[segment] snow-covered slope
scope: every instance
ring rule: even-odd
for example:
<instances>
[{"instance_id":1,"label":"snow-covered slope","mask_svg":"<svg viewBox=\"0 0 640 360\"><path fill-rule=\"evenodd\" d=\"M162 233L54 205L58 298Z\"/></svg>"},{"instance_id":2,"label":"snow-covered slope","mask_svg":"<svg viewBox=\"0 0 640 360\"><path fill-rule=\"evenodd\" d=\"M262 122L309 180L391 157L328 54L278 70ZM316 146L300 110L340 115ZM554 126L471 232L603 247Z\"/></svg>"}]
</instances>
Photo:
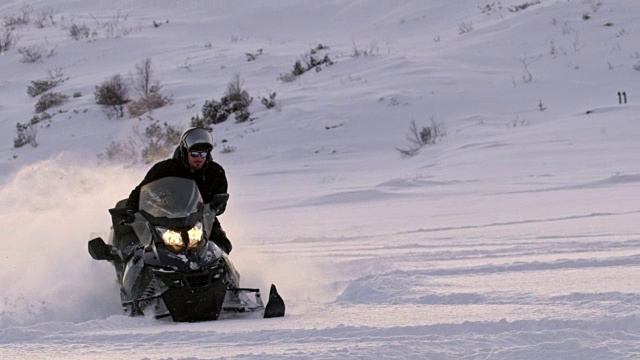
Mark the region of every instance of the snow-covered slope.
<instances>
[{"instance_id":1,"label":"snow-covered slope","mask_svg":"<svg viewBox=\"0 0 640 360\"><path fill-rule=\"evenodd\" d=\"M640 209L635 195L640 182L638 101L640 4L633 0L375 1L147 1L7 1L0 3L0 14L5 21L30 13L29 23L14 28L17 46L0 54L0 222L4 235L0 255L0 358L69 359L355 358L440 359L630 359L638 355L640 288L636 276L640 262ZM156 120L185 130L206 100L219 99L236 73L253 99L251 122L239 124L232 119L214 126L215 158L226 168L232 201L221 220L235 246L232 256L246 286L259 286L265 293L274 281L287 303L288 316L278 319L236 318L188 325L121 315L113 268L88 256L85 243L92 237L108 235L109 209L141 180L149 166L133 158L126 166L104 158L110 142L124 142ZM142 59L151 57L157 76L174 102L138 119L109 117L92 96L96 86L115 74L128 75ZM54 89L70 96L68 103L50 110L53 118L37 127L37 146L13 147L17 123L27 123L34 115L35 99L26 94L31 81L46 78L50 69L61 69L69 79ZM292 69L295 61L321 43L334 64L285 83L278 78ZM411 145L406 138L413 120L420 128L438 124L446 134L407 159L396 149ZM23 62L26 47L52 55L34 63ZM73 24L91 29L90 37L74 41L69 35ZM267 110L259 101L275 91L278 107ZM43 12L55 20L38 29L36 20ZM618 92L626 94L627 104L619 104ZM223 143L236 151L221 153Z\"/></svg>"}]
</instances>

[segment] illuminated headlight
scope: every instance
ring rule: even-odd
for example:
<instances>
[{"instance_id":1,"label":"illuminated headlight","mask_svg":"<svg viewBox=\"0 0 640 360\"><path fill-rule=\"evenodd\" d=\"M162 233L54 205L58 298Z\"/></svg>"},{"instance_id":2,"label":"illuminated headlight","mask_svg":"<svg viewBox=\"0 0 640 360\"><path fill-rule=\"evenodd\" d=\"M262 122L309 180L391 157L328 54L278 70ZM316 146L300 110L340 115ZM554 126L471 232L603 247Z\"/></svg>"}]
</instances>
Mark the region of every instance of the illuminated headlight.
<instances>
[{"instance_id":1,"label":"illuminated headlight","mask_svg":"<svg viewBox=\"0 0 640 360\"><path fill-rule=\"evenodd\" d=\"M160 227L156 227L166 245L177 247L184 247L184 242L182 237L182 233L177 231L165 228ZM199 244L203 237L202 223L198 222L194 227L187 231L189 242L188 248L195 248Z\"/></svg>"},{"instance_id":2,"label":"illuminated headlight","mask_svg":"<svg viewBox=\"0 0 640 360\"><path fill-rule=\"evenodd\" d=\"M195 226L188 231L189 243L188 248L195 248L199 243L202 240L203 236L202 224L199 221Z\"/></svg>"},{"instance_id":3,"label":"illuminated headlight","mask_svg":"<svg viewBox=\"0 0 640 360\"><path fill-rule=\"evenodd\" d=\"M158 227L157 228L165 244L167 245L179 247L185 246L183 241L180 233L169 229Z\"/></svg>"}]
</instances>

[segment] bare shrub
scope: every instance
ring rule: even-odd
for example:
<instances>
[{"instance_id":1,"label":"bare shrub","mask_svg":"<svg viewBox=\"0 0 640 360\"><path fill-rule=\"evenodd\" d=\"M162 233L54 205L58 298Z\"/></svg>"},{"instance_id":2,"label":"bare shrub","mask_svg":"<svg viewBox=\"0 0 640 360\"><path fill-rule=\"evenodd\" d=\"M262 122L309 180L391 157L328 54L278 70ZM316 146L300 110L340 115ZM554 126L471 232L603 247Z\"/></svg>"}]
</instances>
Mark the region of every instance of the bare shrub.
<instances>
[{"instance_id":1,"label":"bare shrub","mask_svg":"<svg viewBox=\"0 0 640 360\"><path fill-rule=\"evenodd\" d=\"M18 148L23 146L29 144L33 147L39 146L36 140L37 130L35 125L30 123L24 124L17 123L17 136L14 140L14 148Z\"/></svg>"},{"instance_id":2,"label":"bare shrub","mask_svg":"<svg viewBox=\"0 0 640 360\"><path fill-rule=\"evenodd\" d=\"M113 141L107 146L105 155L108 160L121 163L133 165L137 162L138 154L137 150L138 146L130 137L127 141L119 142Z\"/></svg>"},{"instance_id":3,"label":"bare shrub","mask_svg":"<svg viewBox=\"0 0 640 360\"><path fill-rule=\"evenodd\" d=\"M298 77L298 75L296 75L292 72L288 72L290 73L283 73L278 76L278 80L279 80L285 83L289 83L295 81Z\"/></svg>"},{"instance_id":4,"label":"bare shrub","mask_svg":"<svg viewBox=\"0 0 640 360\"><path fill-rule=\"evenodd\" d=\"M531 6L537 5L541 3L539 0L537 0L535 1L525 2L525 3L518 5L513 5L509 7L508 6L508 11L514 13L519 11L524 10Z\"/></svg>"},{"instance_id":5,"label":"bare shrub","mask_svg":"<svg viewBox=\"0 0 640 360\"><path fill-rule=\"evenodd\" d=\"M539 112L540 111L545 111L547 108L543 103L541 99L540 98L538 105Z\"/></svg>"},{"instance_id":6,"label":"bare shrub","mask_svg":"<svg viewBox=\"0 0 640 360\"><path fill-rule=\"evenodd\" d=\"M522 78L524 83L529 83L533 81L533 77L530 71L529 70L530 61L528 58L524 57L519 59L518 59L521 63L523 67L523 73Z\"/></svg>"},{"instance_id":7,"label":"bare shrub","mask_svg":"<svg viewBox=\"0 0 640 360\"><path fill-rule=\"evenodd\" d=\"M18 48L18 52L23 56L21 61L27 63L32 63L41 60L43 57L44 48L40 45L30 45L32 46Z\"/></svg>"},{"instance_id":8,"label":"bare shrub","mask_svg":"<svg viewBox=\"0 0 640 360\"><path fill-rule=\"evenodd\" d=\"M131 116L136 117L154 109L162 107L171 102L171 98L160 94L162 87L160 81L155 79L154 72L155 72L150 58L146 58L140 63L136 65L136 73L130 76L132 81L134 90L138 93L141 99L134 101L128 105L128 109Z\"/></svg>"},{"instance_id":9,"label":"bare shrub","mask_svg":"<svg viewBox=\"0 0 640 360\"><path fill-rule=\"evenodd\" d=\"M565 21L562 26L562 34L565 35L570 35L576 32L571 26L569 22L570 21Z\"/></svg>"},{"instance_id":10,"label":"bare shrub","mask_svg":"<svg viewBox=\"0 0 640 360\"><path fill-rule=\"evenodd\" d=\"M262 55L263 51L263 49L259 49L255 52L257 53L245 53L248 62L250 62L256 60L258 56Z\"/></svg>"},{"instance_id":11,"label":"bare shrub","mask_svg":"<svg viewBox=\"0 0 640 360\"><path fill-rule=\"evenodd\" d=\"M123 109L119 107L106 107L106 106L101 109L105 116L110 120L114 118L120 118L124 116Z\"/></svg>"},{"instance_id":12,"label":"bare shrub","mask_svg":"<svg viewBox=\"0 0 640 360\"><path fill-rule=\"evenodd\" d=\"M59 106L67 102L70 96L60 93L51 92L53 93L46 93L42 95L38 101L35 106L35 112L39 113L43 112L52 107Z\"/></svg>"},{"instance_id":13,"label":"bare shrub","mask_svg":"<svg viewBox=\"0 0 640 360\"><path fill-rule=\"evenodd\" d=\"M243 89L243 82L241 78L240 74L236 73L228 84L227 88L227 92L226 96L233 105L231 110L236 111L242 108L247 108L251 103L253 99L249 95L246 90Z\"/></svg>"},{"instance_id":14,"label":"bare shrub","mask_svg":"<svg viewBox=\"0 0 640 360\"><path fill-rule=\"evenodd\" d=\"M236 73L228 85L226 96L221 99L223 103L226 103L231 113L235 113L236 122L243 122L251 119L251 115L248 109L253 100L253 98L249 96L248 92L242 88L243 82L239 74Z\"/></svg>"},{"instance_id":15,"label":"bare shrub","mask_svg":"<svg viewBox=\"0 0 640 360\"><path fill-rule=\"evenodd\" d=\"M18 52L22 55L21 61L27 63L31 63L39 61L43 59L43 58L47 58L52 56L56 54L56 48L48 49L41 45L32 45L30 46L18 48Z\"/></svg>"},{"instance_id":16,"label":"bare shrub","mask_svg":"<svg viewBox=\"0 0 640 360\"><path fill-rule=\"evenodd\" d=\"M77 40L86 39L84 38L89 38L91 31L89 27L85 24L80 25L74 24L73 23L69 29L69 35L72 39Z\"/></svg>"},{"instance_id":17,"label":"bare shrub","mask_svg":"<svg viewBox=\"0 0 640 360\"><path fill-rule=\"evenodd\" d=\"M139 96L144 98L149 97L153 92L158 92L161 88L160 82L154 79L154 74L155 70L152 65L152 61L150 58L146 58L139 63L135 65L136 71L135 75L131 74L130 76L132 81L134 90L138 93Z\"/></svg>"},{"instance_id":18,"label":"bare shrub","mask_svg":"<svg viewBox=\"0 0 640 360\"><path fill-rule=\"evenodd\" d=\"M371 42L367 48L361 49L357 47L355 41L353 41L353 46L352 57L369 56L379 52L379 50L376 42Z\"/></svg>"},{"instance_id":19,"label":"bare shrub","mask_svg":"<svg viewBox=\"0 0 640 360\"><path fill-rule=\"evenodd\" d=\"M514 119L509 123L507 123L507 127L510 128L524 127L529 126L529 122L525 119L520 119L519 115L518 117L517 115L515 119Z\"/></svg>"},{"instance_id":20,"label":"bare shrub","mask_svg":"<svg viewBox=\"0 0 640 360\"><path fill-rule=\"evenodd\" d=\"M143 98L136 100L132 101L128 103L127 108L128 112L131 117L138 117L150 111L164 106L170 102L170 98L165 97L158 93L151 93L148 98Z\"/></svg>"},{"instance_id":21,"label":"bare shrub","mask_svg":"<svg viewBox=\"0 0 640 360\"><path fill-rule=\"evenodd\" d=\"M155 20L152 23L155 28L159 28L159 27L164 24L160 22L159 22ZM168 24L169 22L168 18L164 23Z\"/></svg>"},{"instance_id":22,"label":"bare shrub","mask_svg":"<svg viewBox=\"0 0 640 360\"><path fill-rule=\"evenodd\" d=\"M145 128L144 132L140 132L139 128L136 125L133 129L134 137L129 137L125 142L111 142L106 150L106 158L112 161L116 161L131 164L136 163L138 158L142 159L147 164L154 162L169 155L173 149L179 142L181 134L181 130L166 123L161 125L159 121L149 117L153 122ZM138 154L138 149L141 149Z\"/></svg>"},{"instance_id":23,"label":"bare shrub","mask_svg":"<svg viewBox=\"0 0 640 360\"><path fill-rule=\"evenodd\" d=\"M430 126L423 126L419 128L414 120L411 121L409 130L406 137L409 142L409 146L402 148L395 148L400 152L403 157L410 157L414 156L425 146L435 144L438 140L446 135L446 131L442 123L437 123L432 117Z\"/></svg>"},{"instance_id":24,"label":"bare shrub","mask_svg":"<svg viewBox=\"0 0 640 360\"><path fill-rule=\"evenodd\" d=\"M25 5L20 8L20 14L16 16L7 16L3 17L4 27L14 27L18 26L27 25L30 21L30 17L33 12L33 10L29 5Z\"/></svg>"},{"instance_id":25,"label":"bare shrub","mask_svg":"<svg viewBox=\"0 0 640 360\"><path fill-rule=\"evenodd\" d=\"M143 136L136 131L136 132L143 142L145 146L142 148L141 156L144 162L148 164L167 156L180 141L181 131L178 129L165 123L161 127L157 121L145 128Z\"/></svg>"},{"instance_id":26,"label":"bare shrub","mask_svg":"<svg viewBox=\"0 0 640 360\"><path fill-rule=\"evenodd\" d=\"M328 66L333 65L333 62L329 57L327 53L323 58L319 59L315 57L312 55L309 56L304 58L307 67L306 71L308 71L312 69L315 69L317 73L323 69L322 65L324 65Z\"/></svg>"},{"instance_id":27,"label":"bare shrub","mask_svg":"<svg viewBox=\"0 0 640 360\"><path fill-rule=\"evenodd\" d=\"M48 26L52 26L55 25L54 14L55 16L55 10L52 8L47 8L43 10L42 10L36 14L34 21L35 26L38 28L44 28Z\"/></svg>"},{"instance_id":28,"label":"bare shrub","mask_svg":"<svg viewBox=\"0 0 640 360\"><path fill-rule=\"evenodd\" d=\"M327 54L321 58L317 56L318 51L329 49L328 47L320 44L316 47L311 49L309 53L303 55L301 59L296 61L291 72L282 74L279 75L278 79L284 82L293 82L298 77L310 70L315 69L317 73L324 68L333 65L333 62Z\"/></svg>"},{"instance_id":29,"label":"bare shrub","mask_svg":"<svg viewBox=\"0 0 640 360\"><path fill-rule=\"evenodd\" d=\"M6 28L0 29L0 53L6 52L12 48L18 43L19 37L13 32L13 28L9 27L4 27Z\"/></svg>"},{"instance_id":30,"label":"bare shrub","mask_svg":"<svg viewBox=\"0 0 640 360\"><path fill-rule=\"evenodd\" d=\"M462 22L458 24L459 34L461 35L467 33L468 33L474 30L472 22Z\"/></svg>"},{"instance_id":31,"label":"bare shrub","mask_svg":"<svg viewBox=\"0 0 640 360\"><path fill-rule=\"evenodd\" d=\"M61 68L57 67L53 67L55 68L47 70L48 75L48 79L38 80L31 81L31 85L28 86L27 90L27 94L33 97L40 95L64 82L70 78L65 76Z\"/></svg>"},{"instance_id":32,"label":"bare shrub","mask_svg":"<svg viewBox=\"0 0 640 360\"><path fill-rule=\"evenodd\" d=\"M499 2L497 3L493 3L487 4L483 6L478 6L479 10L480 8L481 13L489 15L499 12L503 7L501 3Z\"/></svg>"},{"instance_id":33,"label":"bare shrub","mask_svg":"<svg viewBox=\"0 0 640 360\"><path fill-rule=\"evenodd\" d=\"M16 129L17 131L17 135L14 139L14 148L18 148L23 146L29 143L33 148L38 146L37 140L36 142L37 129L36 125L41 122L46 121L51 119L51 115L46 113L42 113L35 116L26 124L17 123Z\"/></svg>"},{"instance_id":34,"label":"bare shrub","mask_svg":"<svg viewBox=\"0 0 640 360\"><path fill-rule=\"evenodd\" d=\"M194 118L193 116L190 121L191 127L201 127L205 128L209 125L205 119L199 116L201 115L197 114Z\"/></svg>"},{"instance_id":35,"label":"bare shrub","mask_svg":"<svg viewBox=\"0 0 640 360\"><path fill-rule=\"evenodd\" d=\"M223 143L222 146L222 148L220 152L222 154L226 154L234 152L237 150L237 147Z\"/></svg>"},{"instance_id":36,"label":"bare shrub","mask_svg":"<svg viewBox=\"0 0 640 360\"><path fill-rule=\"evenodd\" d=\"M261 103L268 109L272 108L276 106L276 102L275 100L276 96L276 92L272 92L274 93L270 93L268 98L262 97L261 98Z\"/></svg>"},{"instance_id":37,"label":"bare shrub","mask_svg":"<svg viewBox=\"0 0 640 360\"><path fill-rule=\"evenodd\" d=\"M124 117L124 105L130 101L129 96L129 86L120 74L116 74L109 79L104 81L103 83L95 88L94 96L98 105L112 106L116 116L119 117Z\"/></svg>"},{"instance_id":38,"label":"bare shrub","mask_svg":"<svg viewBox=\"0 0 640 360\"><path fill-rule=\"evenodd\" d=\"M132 28L128 27L123 24L128 20L128 15L124 14L124 15L118 11L113 18L104 23L102 26L105 30L106 36L108 38L119 38L127 35L132 32Z\"/></svg>"},{"instance_id":39,"label":"bare shrub","mask_svg":"<svg viewBox=\"0 0 640 360\"><path fill-rule=\"evenodd\" d=\"M46 72L49 78L49 79L56 80L63 82L69 79L69 77L65 76L63 68L59 66L54 66L54 67L47 69Z\"/></svg>"}]
</instances>

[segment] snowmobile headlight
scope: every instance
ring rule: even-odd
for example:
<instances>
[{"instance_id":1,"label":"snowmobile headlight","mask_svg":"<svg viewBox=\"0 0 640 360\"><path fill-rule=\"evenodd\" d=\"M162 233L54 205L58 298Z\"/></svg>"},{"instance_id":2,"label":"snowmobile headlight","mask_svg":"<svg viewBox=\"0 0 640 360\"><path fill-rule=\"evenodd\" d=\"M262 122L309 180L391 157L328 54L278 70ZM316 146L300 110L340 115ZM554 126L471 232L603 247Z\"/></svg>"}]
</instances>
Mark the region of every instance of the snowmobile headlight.
<instances>
[{"instance_id":1,"label":"snowmobile headlight","mask_svg":"<svg viewBox=\"0 0 640 360\"><path fill-rule=\"evenodd\" d=\"M194 227L189 230L188 231L189 243L188 248L195 248L203 238L203 232L202 225L199 221Z\"/></svg>"},{"instance_id":2,"label":"snowmobile headlight","mask_svg":"<svg viewBox=\"0 0 640 360\"><path fill-rule=\"evenodd\" d=\"M183 243L182 237L180 233L173 230L167 229L166 228L156 227L159 232L163 240L166 245L181 247L184 246L184 241Z\"/></svg>"}]
</instances>

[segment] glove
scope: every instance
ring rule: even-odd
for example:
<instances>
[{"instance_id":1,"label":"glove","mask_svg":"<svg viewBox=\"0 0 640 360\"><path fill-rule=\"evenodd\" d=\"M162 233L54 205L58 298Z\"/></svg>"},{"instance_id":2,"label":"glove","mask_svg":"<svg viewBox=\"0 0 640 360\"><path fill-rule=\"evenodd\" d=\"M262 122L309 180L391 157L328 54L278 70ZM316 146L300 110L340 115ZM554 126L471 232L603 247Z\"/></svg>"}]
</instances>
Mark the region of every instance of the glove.
<instances>
[{"instance_id":1,"label":"glove","mask_svg":"<svg viewBox=\"0 0 640 360\"><path fill-rule=\"evenodd\" d=\"M229 194L227 193L219 193L221 194L216 194L214 195L212 200L209 204L210 209L217 215L221 215L225 211L227 202L229 198Z\"/></svg>"}]
</instances>

